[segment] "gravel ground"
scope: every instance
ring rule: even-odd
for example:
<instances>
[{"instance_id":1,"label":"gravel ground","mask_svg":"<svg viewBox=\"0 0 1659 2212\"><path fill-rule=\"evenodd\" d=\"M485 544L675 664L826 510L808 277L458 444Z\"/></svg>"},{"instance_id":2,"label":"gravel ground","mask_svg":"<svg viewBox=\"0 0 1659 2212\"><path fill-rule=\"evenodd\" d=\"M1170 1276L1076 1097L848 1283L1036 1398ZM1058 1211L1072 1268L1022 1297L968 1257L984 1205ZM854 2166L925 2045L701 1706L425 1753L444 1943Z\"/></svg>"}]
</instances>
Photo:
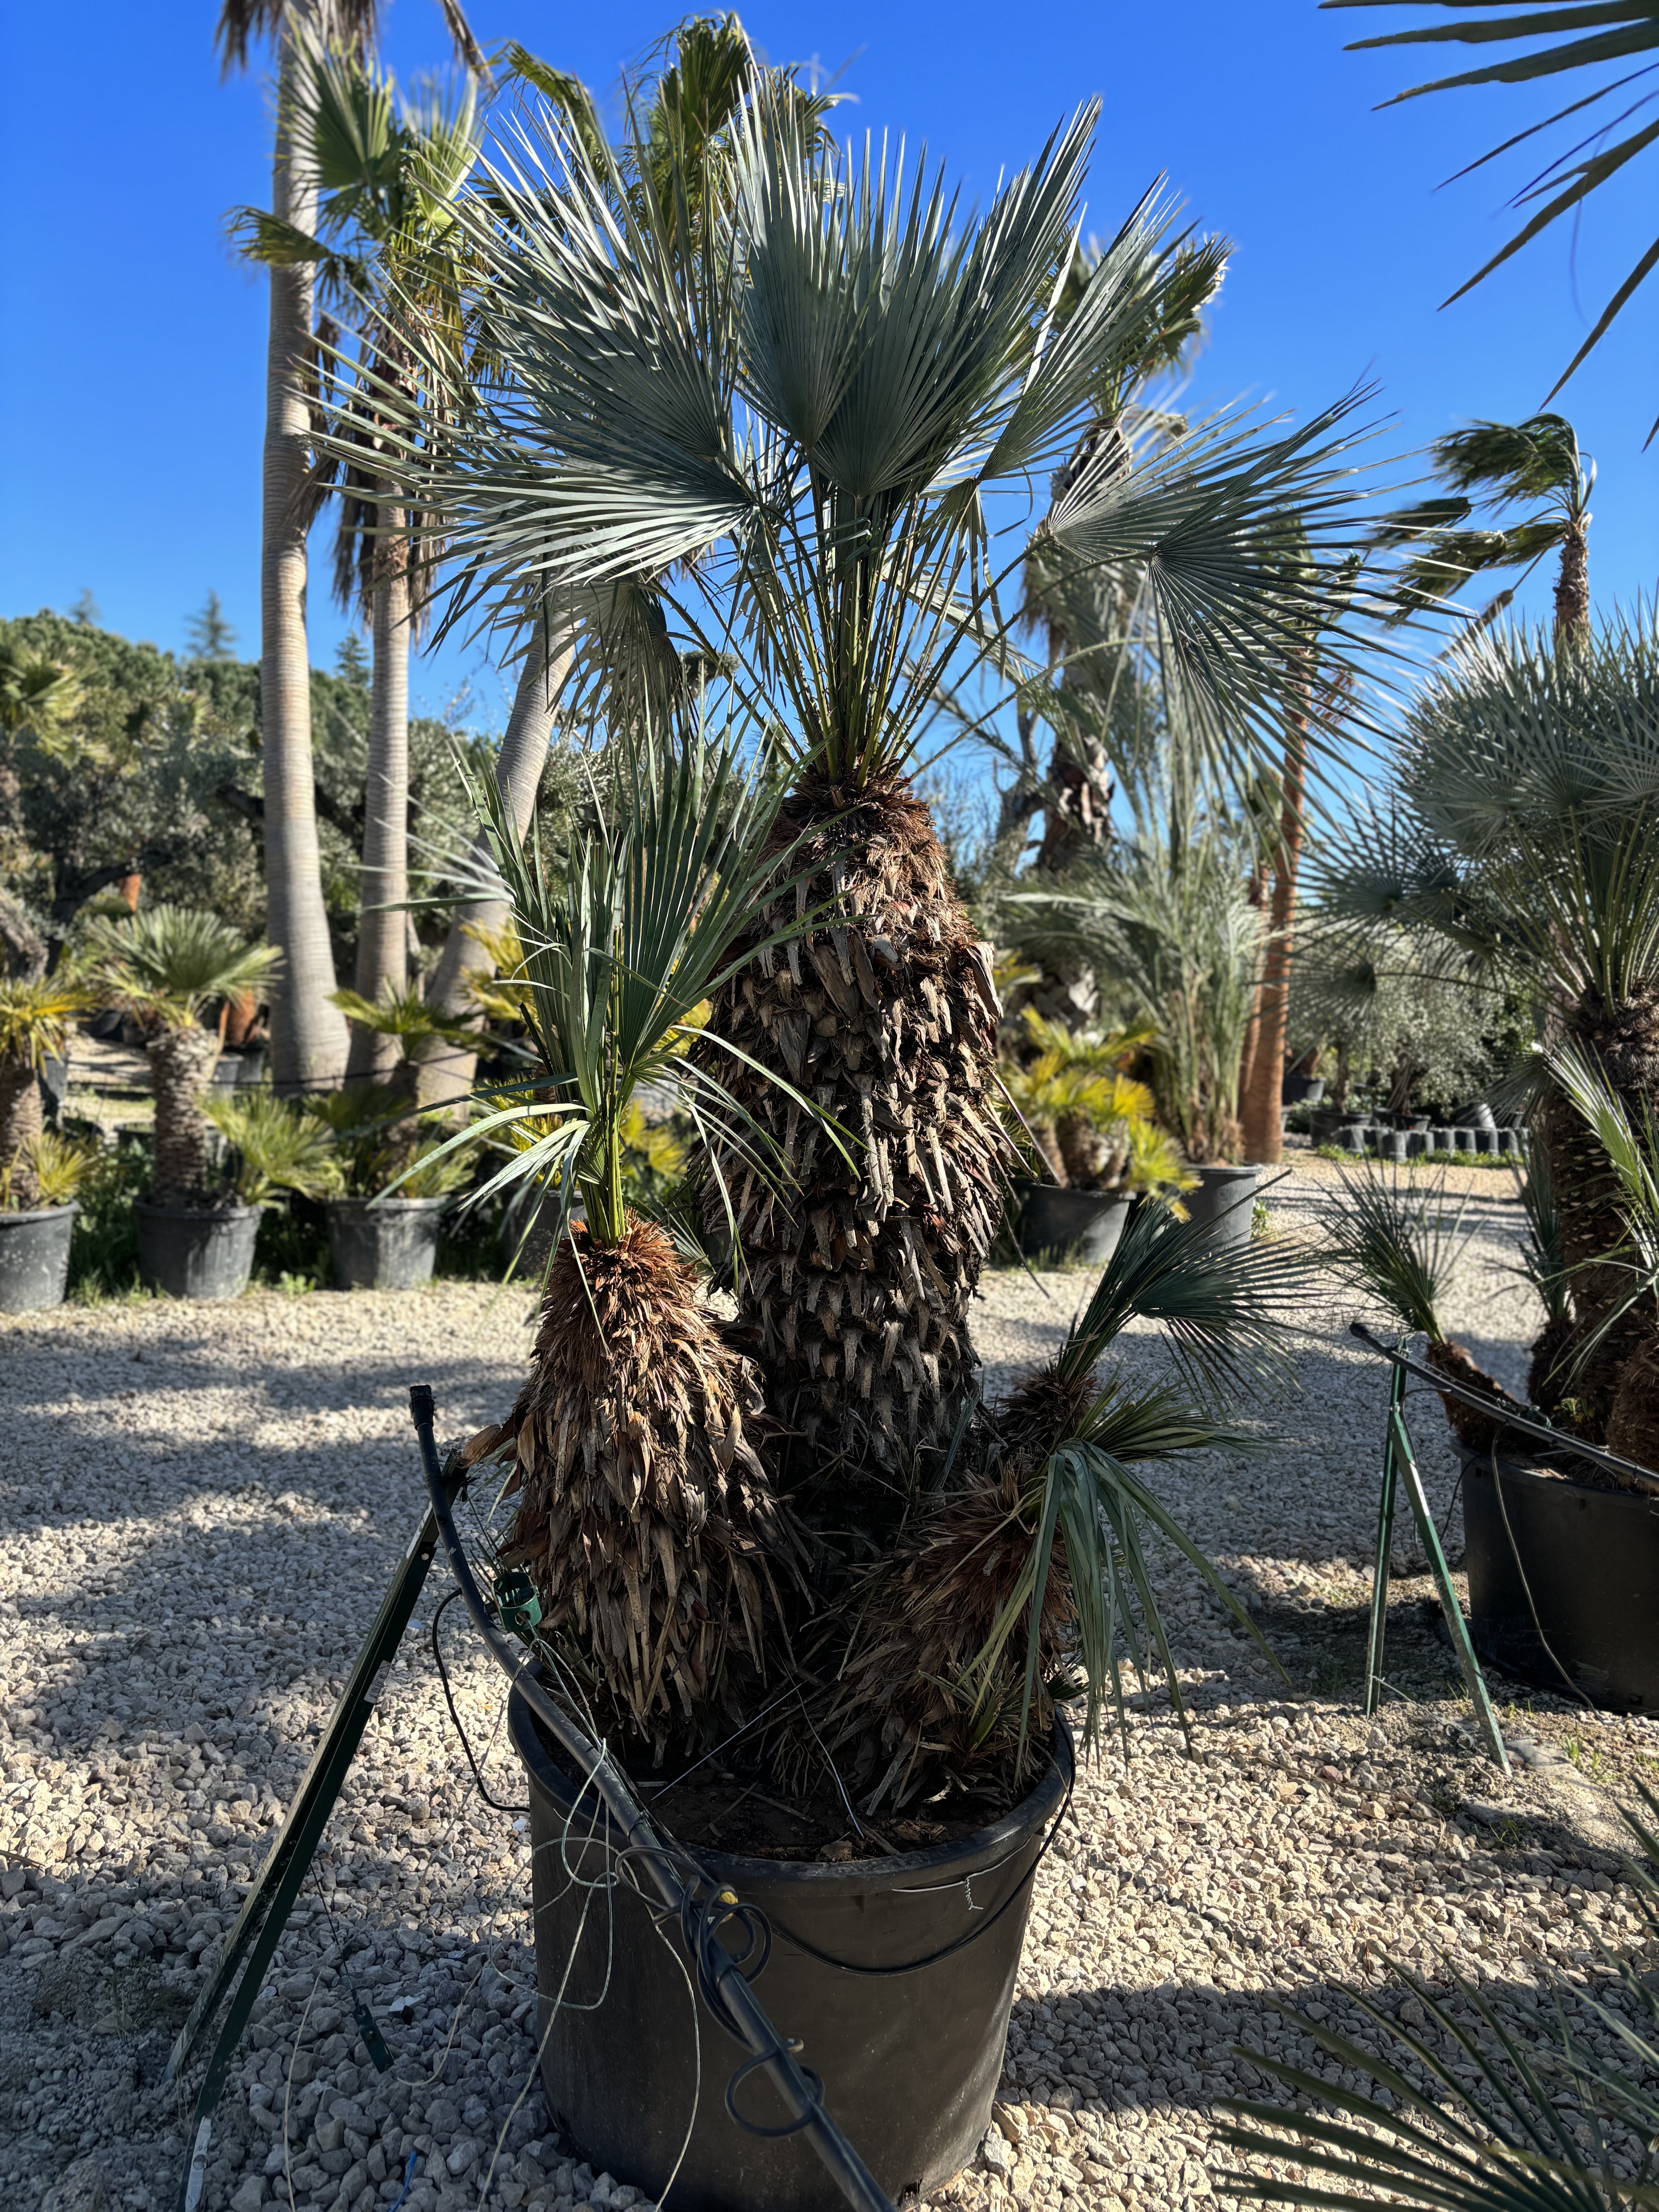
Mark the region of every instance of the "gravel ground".
<instances>
[{"instance_id":1,"label":"gravel ground","mask_svg":"<svg viewBox=\"0 0 1659 2212\"><path fill-rule=\"evenodd\" d=\"M501 1413L528 1349L524 1294L450 1283L410 1297L257 1294L224 1309L140 1304L0 1321L7 1534L0 1556L0 2203L58 2212L161 2212L186 2160L186 2106L160 2079L170 2040L301 1775L422 1500L405 1404L410 1380L430 1380L448 1434ZM996 2123L975 2167L934 2197L965 2205L1190 2206L1214 2193L1231 2160L1212 2138L1215 2100L1261 2086L1238 2043L1326 2069L1279 2008L1297 2007L1368 2044L1356 1997L1394 2011L1407 1996L1387 1958L1433 1976L1444 1959L1507 2005L1535 1990L1541 1960L1593 1978L1584 1928L1626 1937L1606 1790L1659 1765L1659 1729L1494 1686L1519 1764L1510 1785L1479 1753L1410 1536L1398 1535L1389 1674L1399 1692L1375 1723L1357 1712L1384 1382L1377 1365L1341 1338L1352 1303L1334 1293L1297 1362L1305 1391L1266 1417L1279 1442L1262 1457L1206 1457L1162 1484L1285 1661L1287 1686L1183 1568L1163 1577L1197 1754L1189 1758L1164 1698L1144 1700L1126 1769L1115 1742L1081 1778L1073 1816L1040 1872ZM207 2160L204 2207L390 2208L414 2163L406 2212L454 2208L635 2204L626 2177L595 2176L557 2136L533 2080L525 1844L471 1790L423 1640L410 1633L228 2087ZM1481 1361L1518 1383L1530 1309L1510 1277L1516 1207L1483 1193L1453 1319ZM1003 1368L1053 1345L1088 1279L1065 1272L988 1278L978 1340ZM452 1612L456 1695L500 1797L518 1794L499 1741L496 1684ZM1432 1403L1415 1414L1430 1498L1460 1540L1443 1418ZM380 2075L354 2037L353 1995L369 2002L396 2054ZM1274 1234L1300 1235L1316 1193L1297 1176L1273 1193ZM1139 1336L1124 1355L1138 1372L1159 1357Z\"/></svg>"}]
</instances>

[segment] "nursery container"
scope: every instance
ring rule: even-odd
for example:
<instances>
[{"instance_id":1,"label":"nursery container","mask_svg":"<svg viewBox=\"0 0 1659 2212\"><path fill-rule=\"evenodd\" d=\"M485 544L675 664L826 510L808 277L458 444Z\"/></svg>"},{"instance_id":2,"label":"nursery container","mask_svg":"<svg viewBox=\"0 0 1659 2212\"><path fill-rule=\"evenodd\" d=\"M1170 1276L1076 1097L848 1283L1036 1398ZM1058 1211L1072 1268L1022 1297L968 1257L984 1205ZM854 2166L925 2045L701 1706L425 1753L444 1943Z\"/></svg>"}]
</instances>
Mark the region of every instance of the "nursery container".
<instances>
[{"instance_id":1,"label":"nursery container","mask_svg":"<svg viewBox=\"0 0 1659 2212\"><path fill-rule=\"evenodd\" d=\"M262 1209L258 1205L205 1208L166 1207L140 1200L135 1204L140 1278L147 1285L178 1298L215 1300L237 1297L247 1286Z\"/></svg>"},{"instance_id":2,"label":"nursery container","mask_svg":"<svg viewBox=\"0 0 1659 2212\"><path fill-rule=\"evenodd\" d=\"M1260 1170L1256 1164L1214 1164L1197 1168L1200 1187L1183 1194L1182 1201L1191 1219L1215 1224L1212 1242L1220 1249L1248 1243L1253 1231L1253 1209Z\"/></svg>"},{"instance_id":3,"label":"nursery container","mask_svg":"<svg viewBox=\"0 0 1659 2212\"><path fill-rule=\"evenodd\" d=\"M22 1312L53 1307L62 1303L66 1286L74 1219L79 1208L72 1203L48 1208L0 1212L0 1312Z\"/></svg>"},{"instance_id":4,"label":"nursery container","mask_svg":"<svg viewBox=\"0 0 1659 2212\"><path fill-rule=\"evenodd\" d=\"M1078 1258L1103 1267L1115 1250L1133 1200L1127 1194L1075 1190L1033 1182L1015 1181L1013 1189L1023 1200L1018 1232L1019 1248L1027 1257L1074 1250Z\"/></svg>"},{"instance_id":5,"label":"nursery container","mask_svg":"<svg viewBox=\"0 0 1659 2212\"><path fill-rule=\"evenodd\" d=\"M434 1268L440 1224L449 1200L439 1198L335 1199L325 1202L334 1279L341 1289L410 1290L429 1282Z\"/></svg>"},{"instance_id":6,"label":"nursery container","mask_svg":"<svg viewBox=\"0 0 1659 2212\"><path fill-rule=\"evenodd\" d=\"M1312 1077L1290 1071L1285 1073L1281 1081L1281 1105L1287 1106L1306 1104L1311 1108L1319 1105L1323 1100L1327 1080L1324 1077Z\"/></svg>"},{"instance_id":7,"label":"nursery container","mask_svg":"<svg viewBox=\"0 0 1659 2212\"><path fill-rule=\"evenodd\" d=\"M987 2129L999 2076L1036 1863L1072 1784L1073 1752L1064 1725L1057 1723L1048 1772L1009 1816L957 1844L841 1864L738 1857L699 1846L692 1856L711 1885L727 1884L768 1917L772 1947L753 1986L779 2033L802 2041L801 2063L823 2077L824 2102L891 2199L929 2188L970 2164ZM522 1697L512 1696L508 1725L527 1773L544 2085L548 2100L587 2160L657 2200L692 2128L669 2202L684 2212L842 2212L845 2200L800 2135L764 2139L733 2125L723 2106L726 2084L747 2055L689 1995L678 1935L628 1881L592 1894L572 1881L564 1869L589 1881L614 1869L622 1839L550 1753ZM778 2126L787 2117L767 2082L752 2074L737 2090L740 2110L762 2125ZM551 1997L563 1984L565 2001L548 2029Z\"/></svg>"},{"instance_id":8,"label":"nursery container","mask_svg":"<svg viewBox=\"0 0 1659 2212\"><path fill-rule=\"evenodd\" d=\"M1617 1711L1659 1712L1659 1497L1603 1488L1503 1459L1460 1447L1472 1636L1478 1654L1539 1687L1567 1695L1577 1690L1597 1706Z\"/></svg>"}]
</instances>

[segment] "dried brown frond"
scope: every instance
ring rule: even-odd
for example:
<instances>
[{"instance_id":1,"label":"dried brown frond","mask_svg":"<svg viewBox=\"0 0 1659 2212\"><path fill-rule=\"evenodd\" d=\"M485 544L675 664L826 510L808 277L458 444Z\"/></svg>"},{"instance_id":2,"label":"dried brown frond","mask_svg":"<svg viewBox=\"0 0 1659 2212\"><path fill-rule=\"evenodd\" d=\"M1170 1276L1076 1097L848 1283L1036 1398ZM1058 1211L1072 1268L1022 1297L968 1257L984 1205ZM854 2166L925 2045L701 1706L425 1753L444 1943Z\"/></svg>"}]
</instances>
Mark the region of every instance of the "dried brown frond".
<instances>
[{"instance_id":1,"label":"dried brown frond","mask_svg":"<svg viewBox=\"0 0 1659 2212\"><path fill-rule=\"evenodd\" d=\"M988 947L975 942L926 807L902 785L846 797L832 787L806 786L784 805L775 837L801 887L756 917L749 940L756 945L804 914L829 908L825 921L782 948L763 952L719 996L708 1030L803 1091L847 1133L851 1164L781 1091L710 1042L700 1048L757 1123L772 1133L799 1179L796 1188L770 1189L727 1153L704 1161L703 1210L711 1227L724 1223L720 1177L729 1191L742 1261L734 1286L744 1319L754 1328L771 1405L802 1440L798 1463L856 1498L859 1468L881 1470L866 1506L898 1468L937 1462L947 1449L975 1370L966 1311L1001 1213L997 1159L1005 1145L993 1100L999 1010Z\"/></svg>"},{"instance_id":2,"label":"dried brown frond","mask_svg":"<svg viewBox=\"0 0 1659 2212\"><path fill-rule=\"evenodd\" d=\"M928 1505L897 1552L865 1573L851 1596L852 1632L819 1728L830 1751L872 1814L887 1802L898 1808L948 1788L981 1796L994 1811L1014 1801L1046 1742L1053 1711L1041 1687L1058 1669L1073 1609L1063 1548L1056 1545L1045 1590L1039 1636L1038 1698L1027 1734L1027 1760L1018 1763L1029 1621L1023 1611L989 1668L979 1664L1015 1595L1037 1535L1033 1480L1095 1395L1096 1376L1061 1377L1050 1363L1024 1379L988 1415L968 1464Z\"/></svg>"},{"instance_id":3,"label":"dried brown frond","mask_svg":"<svg viewBox=\"0 0 1659 2212\"><path fill-rule=\"evenodd\" d=\"M806 1548L755 1448L751 1430L761 1397L752 1365L726 1342L699 1298L696 1276L653 1224L633 1224L616 1249L596 1248L580 1228L562 1243L549 1270L530 1378L506 1426L521 1498L507 1564L528 1565L539 1589L546 1635L569 1639L592 1669L599 1721L662 1753L670 1740L696 1742L787 1649L785 1591L801 1589Z\"/></svg>"}]
</instances>

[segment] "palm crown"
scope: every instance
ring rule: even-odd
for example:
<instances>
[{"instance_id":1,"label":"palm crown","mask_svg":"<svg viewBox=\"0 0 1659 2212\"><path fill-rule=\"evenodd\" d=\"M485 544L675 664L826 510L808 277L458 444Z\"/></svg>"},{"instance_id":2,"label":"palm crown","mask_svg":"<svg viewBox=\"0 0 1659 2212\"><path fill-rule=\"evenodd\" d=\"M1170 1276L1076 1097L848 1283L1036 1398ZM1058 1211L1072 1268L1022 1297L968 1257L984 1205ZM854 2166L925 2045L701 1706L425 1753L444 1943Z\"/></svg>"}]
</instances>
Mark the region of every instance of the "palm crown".
<instances>
[{"instance_id":1,"label":"palm crown","mask_svg":"<svg viewBox=\"0 0 1659 2212\"><path fill-rule=\"evenodd\" d=\"M582 132L547 113L526 125L455 212L479 292L484 380L411 317L406 341L429 352L424 384L457 395L436 422L386 393L386 413L401 416L403 502L444 517L458 563L447 617L520 623L547 590L569 597L583 623L589 685L672 684L688 653L724 675L761 720L779 724L802 765L854 789L902 770L944 673L1006 651L988 499L1071 459L1102 396L1170 325L1192 288L1167 210L1149 196L1080 280L1073 259L1095 110L1082 110L973 222L939 174L905 179L903 159L828 149L816 118L760 78L731 126L732 190L687 240L688 177L651 193L618 191ZM1339 426L1346 402L1290 436L1254 436L1236 422L1204 426L1138 458L1124 441L1105 441L1076 468L1042 529L1063 564L1132 563L1198 695L1245 724L1268 713L1284 659L1331 588L1312 561L1285 561L1288 512L1316 547L1352 530L1352 466Z\"/></svg>"}]
</instances>

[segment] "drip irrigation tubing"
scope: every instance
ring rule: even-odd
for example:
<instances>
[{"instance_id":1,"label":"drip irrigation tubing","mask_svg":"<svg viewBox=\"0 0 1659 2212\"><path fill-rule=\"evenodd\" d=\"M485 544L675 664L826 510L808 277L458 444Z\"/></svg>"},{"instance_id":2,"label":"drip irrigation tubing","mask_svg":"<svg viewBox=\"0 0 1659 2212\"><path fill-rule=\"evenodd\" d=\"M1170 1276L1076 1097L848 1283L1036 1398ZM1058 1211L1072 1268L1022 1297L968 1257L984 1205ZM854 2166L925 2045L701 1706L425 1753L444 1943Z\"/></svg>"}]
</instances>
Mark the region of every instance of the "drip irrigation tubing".
<instances>
[{"instance_id":1,"label":"drip irrigation tubing","mask_svg":"<svg viewBox=\"0 0 1659 2212\"><path fill-rule=\"evenodd\" d=\"M686 1868L660 1839L604 1745L595 1746L547 1692L537 1675L534 1662L498 1625L481 1592L455 1525L435 1442L434 1395L429 1385L415 1385L410 1391L410 1409L441 1545L477 1631L509 1681L597 1791L670 1912L678 1917L701 1990L717 2020L750 2051L750 2060L732 2076L726 2101L733 2120L752 2133L769 2133L739 2114L732 2097L740 2080L752 2070L764 2070L791 2117L787 2132L804 2134L845 2198L860 2212L894 2212L893 2207L841 2128L824 2109L818 2078L798 2062L799 2040L781 2036L761 2006L741 1968L754 1957L756 1972L765 1960L759 1936L764 1917L725 1887L699 1897L700 1869ZM750 1948L739 1960L719 1940L720 1927L735 1917L750 1932Z\"/></svg>"}]
</instances>

